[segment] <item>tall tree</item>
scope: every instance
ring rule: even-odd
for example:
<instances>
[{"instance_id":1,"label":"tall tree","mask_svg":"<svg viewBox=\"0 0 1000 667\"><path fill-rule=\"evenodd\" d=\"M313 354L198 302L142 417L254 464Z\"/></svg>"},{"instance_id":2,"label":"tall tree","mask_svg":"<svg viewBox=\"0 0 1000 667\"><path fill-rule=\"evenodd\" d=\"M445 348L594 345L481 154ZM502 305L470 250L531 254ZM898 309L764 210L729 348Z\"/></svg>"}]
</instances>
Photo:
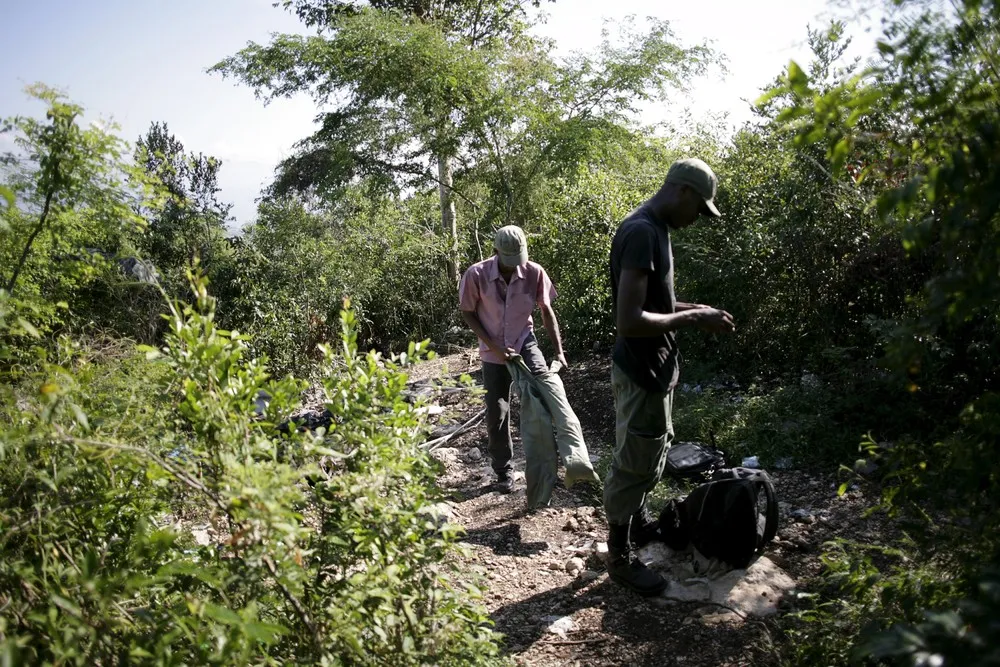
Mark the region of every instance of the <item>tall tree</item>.
<instances>
[{"instance_id":1,"label":"tall tree","mask_svg":"<svg viewBox=\"0 0 1000 667\"><path fill-rule=\"evenodd\" d=\"M274 193L313 191L330 196L352 179L367 178L396 188L438 186L442 231L449 242L447 271L455 283L458 279L458 229L455 201L498 224L514 220L518 193L562 158L568 163L587 152L586 144L597 136L618 131L637 103L682 85L713 62L713 54L703 46L685 49L676 45L667 23L655 22L646 33L627 28L619 38L625 46L611 46L609 38L595 57L578 56L560 65L552 56L553 43L530 35L528 10L539 2L520 0L473 0L352 3L290 0L284 4L318 32L310 37L279 35L267 46L252 44L212 69L244 81L266 100L308 90L320 104L334 107L320 116L321 129L300 144L298 153L279 166ZM478 201L457 187L454 179L473 168L491 178L486 185L489 201Z\"/></svg>"},{"instance_id":2,"label":"tall tree","mask_svg":"<svg viewBox=\"0 0 1000 667\"><path fill-rule=\"evenodd\" d=\"M231 204L220 202L218 180L221 162L214 157L186 152L184 146L170 131L166 123L153 122L145 136L138 139L135 154L136 162L151 176L159 180L164 187L167 197L163 208L149 216L149 225L140 243L147 256L164 276L175 291L183 289L185 284L185 270L196 257L208 265L209 274L213 275L227 249L225 241L226 224L230 219Z\"/></svg>"},{"instance_id":3,"label":"tall tree","mask_svg":"<svg viewBox=\"0 0 1000 667\"><path fill-rule=\"evenodd\" d=\"M454 203L453 162L489 101L494 66L503 58L508 40L521 39L528 7L539 5L539 0L377 0L365 3L324 0L286 0L283 4L318 32L311 38L279 34L267 47L254 44L215 66L216 71L239 77L268 98L309 90L320 104L336 103L337 110L323 114L321 130L302 146L301 154L285 164L276 186L278 190L298 189L312 185L338 187L355 176L373 176L387 183L414 184L438 183L442 232L450 241L446 270L458 285L458 229Z\"/></svg>"}]
</instances>

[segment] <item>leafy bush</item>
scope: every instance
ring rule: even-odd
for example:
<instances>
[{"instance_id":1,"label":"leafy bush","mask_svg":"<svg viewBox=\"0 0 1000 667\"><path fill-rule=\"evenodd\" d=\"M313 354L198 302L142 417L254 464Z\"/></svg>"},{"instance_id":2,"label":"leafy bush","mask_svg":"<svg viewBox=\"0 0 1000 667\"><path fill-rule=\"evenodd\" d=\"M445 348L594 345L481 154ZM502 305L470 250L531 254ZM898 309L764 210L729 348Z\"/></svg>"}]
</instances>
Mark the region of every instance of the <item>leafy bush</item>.
<instances>
[{"instance_id":1,"label":"leafy bush","mask_svg":"<svg viewBox=\"0 0 1000 667\"><path fill-rule=\"evenodd\" d=\"M555 307L559 315L562 333L568 345L589 348L595 343L609 347L615 338L608 261L612 237L620 221L653 191L663 175L655 173L655 165L645 164L645 172L625 174L610 169L584 168L574 177L555 180L548 184L548 197L544 206L525 228L530 237L528 254L549 272L559 294Z\"/></svg>"},{"instance_id":2,"label":"leafy bush","mask_svg":"<svg viewBox=\"0 0 1000 667\"><path fill-rule=\"evenodd\" d=\"M404 349L409 339L439 338L457 320L457 298L454 287L440 269L445 263L444 243L428 226L427 198L415 196L407 202L395 203L377 197L371 200L361 188L324 212L312 212L295 200L270 200L261 204L258 221L247 230L239 247L234 294L221 314L229 326L238 327L251 335L250 345L257 354L266 353L277 369L309 372L318 359L316 345L337 340L339 306L343 298L350 298L358 319L358 330L364 345L387 351Z\"/></svg>"},{"instance_id":3,"label":"leafy bush","mask_svg":"<svg viewBox=\"0 0 1000 667\"><path fill-rule=\"evenodd\" d=\"M173 304L169 334L162 350L148 349L160 376L158 396L142 429L121 428L128 420L90 419L81 382L114 387L77 358L63 357L65 366L47 365L31 396L12 395L0 427L0 654L9 662L196 664L483 664L497 653L474 587L459 576L454 558L457 527L439 524L429 508L434 500L430 459L418 446L425 432L421 414L401 397L406 380L402 366L424 355L424 345L414 345L397 361L358 352L356 321L351 311L343 311L341 349L325 348L322 386L332 422L328 430L311 433L284 429L304 384L292 378L269 380L262 360L247 359L245 338L215 326L214 301L196 279L192 305ZM253 409L260 389L271 395L263 415ZM82 366L81 376L65 367Z\"/></svg>"},{"instance_id":4,"label":"leafy bush","mask_svg":"<svg viewBox=\"0 0 1000 667\"><path fill-rule=\"evenodd\" d=\"M66 100L61 94L40 84L29 87L27 93L47 106L46 121L28 117L7 118L0 126L0 131L12 132L15 151L0 157L0 178L8 183L10 192L16 195L13 204L0 209L0 264L3 268L0 287L8 296L8 308L33 323L34 332L50 343L48 336L63 329L91 327L123 330L132 335L133 320L117 311L111 314L102 298L124 280L115 262L121 255L133 256L131 241L141 233L146 221L136 211L155 211L160 203L157 183L127 162L127 146L115 133L113 124L92 123L86 128L79 126L83 108ZM34 343L10 328L3 334L8 367L30 362Z\"/></svg>"},{"instance_id":5,"label":"leafy bush","mask_svg":"<svg viewBox=\"0 0 1000 667\"><path fill-rule=\"evenodd\" d=\"M869 442L865 453L885 471L883 508L913 527L915 569L933 572L936 586L916 586L907 606L870 609L872 630L854 658L900 659L900 664L987 664L997 656L980 642L997 618L990 568L1000 557L996 536L1000 510L997 502L1000 473L996 456L1000 419L995 370L1000 312L997 305L1000 204L1000 139L995 122L1000 83L995 60L1000 3L971 0L946 6L916 1L891 3L904 9L887 22L879 58L862 74L821 87L794 64L777 91L792 101L778 118L794 131L797 145L810 149L822 147L834 173L853 166L859 179L874 183L874 210L887 228L898 229L912 275L926 278L909 293L913 311L885 336L886 361L937 426L883 448ZM887 588L902 586L907 575L898 569L883 571ZM873 134L870 124L893 119Z\"/></svg>"},{"instance_id":6,"label":"leafy bush","mask_svg":"<svg viewBox=\"0 0 1000 667\"><path fill-rule=\"evenodd\" d=\"M914 565L914 542L905 539L900 547L860 544L844 540L829 544L822 558L824 573L814 591L800 592L793 602L794 609L783 625L787 640L783 645L783 664L798 665L819 661L823 664L845 664L856 661L864 664L867 645L857 639L866 633L871 634L886 628L886 618L915 622L921 618L920 606L930 603L943 604L955 595L956 590L948 572L930 564ZM909 664L920 665L944 664L925 661L930 655Z\"/></svg>"}]
</instances>

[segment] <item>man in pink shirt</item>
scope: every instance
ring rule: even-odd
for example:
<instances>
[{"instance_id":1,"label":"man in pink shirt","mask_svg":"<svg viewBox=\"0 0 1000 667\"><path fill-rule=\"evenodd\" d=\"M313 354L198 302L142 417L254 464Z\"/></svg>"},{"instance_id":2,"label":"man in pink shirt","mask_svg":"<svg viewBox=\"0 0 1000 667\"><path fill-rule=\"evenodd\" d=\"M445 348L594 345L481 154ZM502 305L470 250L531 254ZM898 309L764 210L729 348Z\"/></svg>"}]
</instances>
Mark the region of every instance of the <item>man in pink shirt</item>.
<instances>
[{"instance_id":1,"label":"man in pink shirt","mask_svg":"<svg viewBox=\"0 0 1000 667\"><path fill-rule=\"evenodd\" d=\"M509 424L509 408L512 379L505 362L512 355L520 355L533 375L547 371L546 362L534 336L532 314L536 305L540 308L543 324L555 348L557 361L566 366L558 324L552 305L556 292L548 275L539 264L528 261L527 242L523 230L516 226L506 226L497 231L494 244L495 254L490 258L469 267L463 276L459 289L460 308L463 318L478 338L483 370L483 381L486 391L486 424L492 465L497 477L497 486L502 493L509 493L513 490L512 467L512 443Z\"/></svg>"}]
</instances>

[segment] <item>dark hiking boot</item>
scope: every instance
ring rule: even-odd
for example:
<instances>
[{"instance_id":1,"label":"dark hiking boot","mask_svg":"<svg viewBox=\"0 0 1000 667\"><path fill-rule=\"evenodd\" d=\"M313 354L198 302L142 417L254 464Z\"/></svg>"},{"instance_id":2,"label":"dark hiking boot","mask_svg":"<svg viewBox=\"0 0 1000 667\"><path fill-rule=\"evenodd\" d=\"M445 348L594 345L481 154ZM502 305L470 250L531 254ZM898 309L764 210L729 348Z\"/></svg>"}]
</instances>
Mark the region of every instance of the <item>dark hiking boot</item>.
<instances>
[{"instance_id":1,"label":"dark hiking boot","mask_svg":"<svg viewBox=\"0 0 1000 667\"><path fill-rule=\"evenodd\" d=\"M610 524L609 529L609 535L608 544L609 548L607 568L610 578L617 583L643 596L649 597L661 594L667 588L667 583L662 577L645 566L638 558L629 544L629 526Z\"/></svg>"},{"instance_id":2,"label":"dark hiking boot","mask_svg":"<svg viewBox=\"0 0 1000 667\"><path fill-rule=\"evenodd\" d=\"M499 475L493 486L493 488L503 495L511 494L514 489L514 481L511 475Z\"/></svg>"},{"instance_id":3,"label":"dark hiking boot","mask_svg":"<svg viewBox=\"0 0 1000 667\"><path fill-rule=\"evenodd\" d=\"M659 522L652 517L647 508L644 506L631 517L630 542L634 548L640 548L654 541L662 541L663 538L660 532Z\"/></svg>"}]
</instances>

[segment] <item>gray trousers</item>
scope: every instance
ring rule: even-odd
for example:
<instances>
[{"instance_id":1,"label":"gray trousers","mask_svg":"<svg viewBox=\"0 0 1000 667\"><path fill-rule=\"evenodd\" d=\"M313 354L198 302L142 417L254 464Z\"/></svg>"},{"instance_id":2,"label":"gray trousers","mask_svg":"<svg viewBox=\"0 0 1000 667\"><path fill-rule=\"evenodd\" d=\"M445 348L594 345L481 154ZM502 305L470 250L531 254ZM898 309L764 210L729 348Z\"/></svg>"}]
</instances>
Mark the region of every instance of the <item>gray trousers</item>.
<instances>
[{"instance_id":1,"label":"gray trousers","mask_svg":"<svg viewBox=\"0 0 1000 667\"><path fill-rule=\"evenodd\" d=\"M510 423L509 419L512 378L506 365L483 362L483 381L486 392L486 415L485 419L488 437L488 447L494 472L500 477L508 476L512 469L513 445L510 432ZM519 353L532 374L539 374L547 370L547 366L533 333L525 342Z\"/></svg>"},{"instance_id":2,"label":"gray trousers","mask_svg":"<svg viewBox=\"0 0 1000 667\"><path fill-rule=\"evenodd\" d=\"M604 487L604 504L608 522L612 524L627 524L634 513L642 507L648 494L660 480L666 461L666 455L674 436L672 422L672 392L649 392L631 380L617 365L612 364L612 384L616 413L616 444Z\"/></svg>"}]
</instances>

